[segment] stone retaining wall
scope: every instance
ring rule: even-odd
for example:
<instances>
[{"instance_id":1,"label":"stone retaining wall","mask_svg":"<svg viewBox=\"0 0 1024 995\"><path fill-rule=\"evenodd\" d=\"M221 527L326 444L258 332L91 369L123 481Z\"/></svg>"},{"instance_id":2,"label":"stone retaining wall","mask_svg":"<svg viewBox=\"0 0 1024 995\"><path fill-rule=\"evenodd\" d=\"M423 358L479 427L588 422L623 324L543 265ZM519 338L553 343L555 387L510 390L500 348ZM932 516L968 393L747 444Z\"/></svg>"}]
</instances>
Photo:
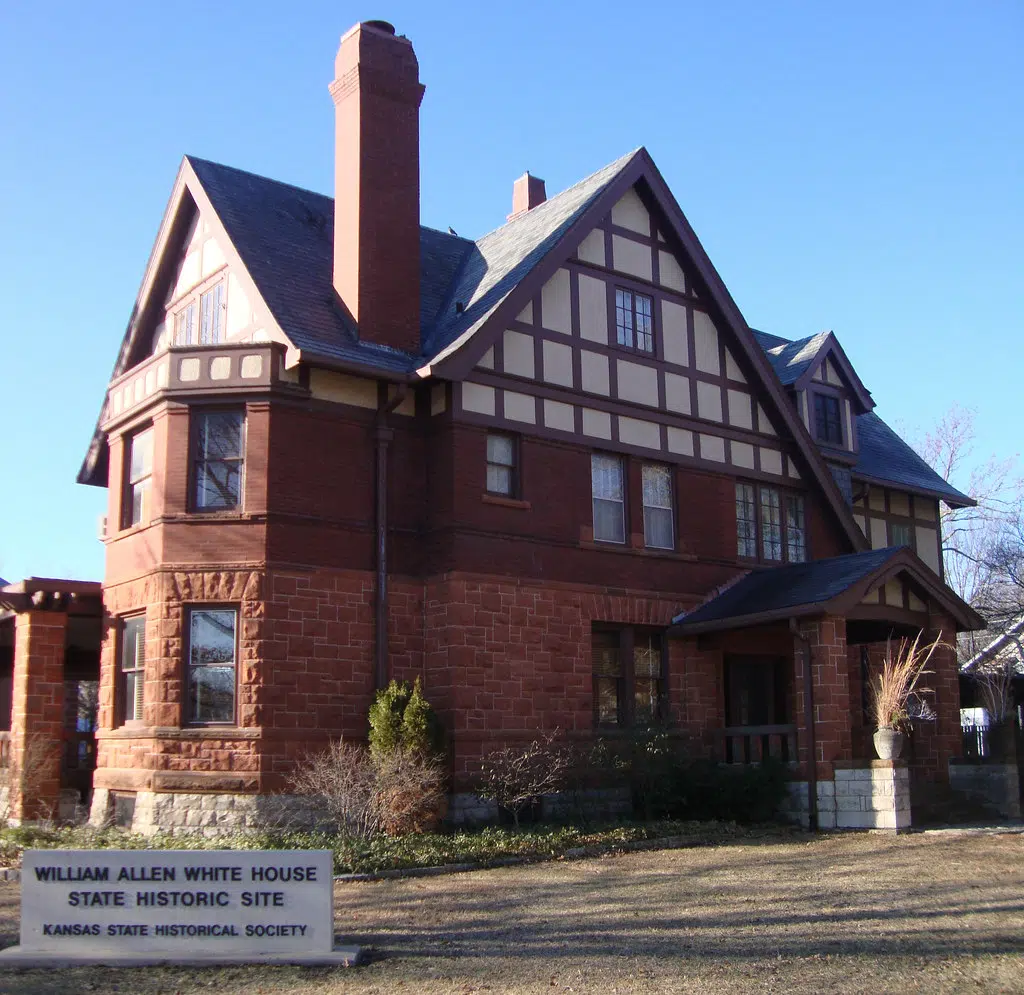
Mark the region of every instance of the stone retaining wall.
<instances>
[{"instance_id":1,"label":"stone retaining wall","mask_svg":"<svg viewBox=\"0 0 1024 995\"><path fill-rule=\"evenodd\" d=\"M949 762L950 785L953 790L991 809L1004 818L1020 819L1022 814L1020 796L1019 770L1016 764Z\"/></svg>"}]
</instances>

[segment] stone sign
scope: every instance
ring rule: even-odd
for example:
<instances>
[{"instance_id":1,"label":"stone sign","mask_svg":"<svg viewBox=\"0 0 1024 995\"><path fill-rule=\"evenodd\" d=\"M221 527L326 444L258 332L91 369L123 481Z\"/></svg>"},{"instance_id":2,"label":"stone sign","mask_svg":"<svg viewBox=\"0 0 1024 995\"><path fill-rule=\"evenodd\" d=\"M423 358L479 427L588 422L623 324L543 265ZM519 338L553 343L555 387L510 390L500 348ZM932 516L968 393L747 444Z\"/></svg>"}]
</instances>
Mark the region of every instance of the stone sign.
<instances>
[{"instance_id":1,"label":"stone sign","mask_svg":"<svg viewBox=\"0 0 1024 995\"><path fill-rule=\"evenodd\" d=\"M325 963L355 962L359 948L340 950L334 948L332 857L331 851L27 850L22 863L21 946L0 952L0 960L73 963L212 962L262 962Z\"/></svg>"}]
</instances>

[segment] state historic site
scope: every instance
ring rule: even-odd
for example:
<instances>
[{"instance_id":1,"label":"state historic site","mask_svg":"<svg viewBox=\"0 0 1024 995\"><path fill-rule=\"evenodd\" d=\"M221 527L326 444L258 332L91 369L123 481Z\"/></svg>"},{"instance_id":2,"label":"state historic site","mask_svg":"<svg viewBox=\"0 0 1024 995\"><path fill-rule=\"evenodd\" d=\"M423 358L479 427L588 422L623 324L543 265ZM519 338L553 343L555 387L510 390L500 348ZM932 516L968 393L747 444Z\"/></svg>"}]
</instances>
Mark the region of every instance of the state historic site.
<instances>
[{"instance_id":1,"label":"state historic site","mask_svg":"<svg viewBox=\"0 0 1024 995\"><path fill-rule=\"evenodd\" d=\"M381 20L314 0L294 9L258 3L92 18L60 0L60 30L32 9L14 12L12 157L0 157L0 188L17 194L0 279L13 336L0 370L7 444L0 499L0 616L0 992L266 992L1024 991L1024 734L1024 468L1020 460L1018 280L1006 276L1024 211L1006 168L1022 151L1005 127L1022 70L1008 41L1024 30L1016 11L888 11L873 27L847 10L652 4L648 8L402 5Z\"/></svg>"}]
</instances>

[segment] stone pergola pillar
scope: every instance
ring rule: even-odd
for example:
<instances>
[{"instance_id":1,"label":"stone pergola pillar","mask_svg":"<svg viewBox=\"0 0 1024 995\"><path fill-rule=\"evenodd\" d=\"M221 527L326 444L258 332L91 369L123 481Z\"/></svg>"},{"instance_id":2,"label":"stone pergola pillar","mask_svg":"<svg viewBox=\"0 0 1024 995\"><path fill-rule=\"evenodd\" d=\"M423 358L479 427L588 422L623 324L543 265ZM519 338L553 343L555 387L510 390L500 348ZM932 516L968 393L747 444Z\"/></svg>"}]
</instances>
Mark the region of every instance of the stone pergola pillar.
<instances>
[{"instance_id":1,"label":"stone pergola pillar","mask_svg":"<svg viewBox=\"0 0 1024 995\"><path fill-rule=\"evenodd\" d=\"M9 822L16 825L56 815L60 794L64 699L64 673L66 646L67 612L30 609L18 613L16 619L12 698Z\"/></svg>"}]
</instances>

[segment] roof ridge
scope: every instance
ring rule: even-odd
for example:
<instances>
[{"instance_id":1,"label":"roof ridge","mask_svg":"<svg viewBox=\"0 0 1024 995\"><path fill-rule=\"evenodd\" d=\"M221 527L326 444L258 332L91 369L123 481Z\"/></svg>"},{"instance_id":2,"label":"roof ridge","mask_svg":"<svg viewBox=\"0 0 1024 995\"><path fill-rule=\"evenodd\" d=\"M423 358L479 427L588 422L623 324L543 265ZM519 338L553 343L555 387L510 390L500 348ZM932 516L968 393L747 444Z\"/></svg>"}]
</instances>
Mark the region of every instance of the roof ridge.
<instances>
[{"instance_id":1,"label":"roof ridge","mask_svg":"<svg viewBox=\"0 0 1024 995\"><path fill-rule=\"evenodd\" d=\"M256 179L292 189L300 193L307 194L334 202L333 196L257 173L252 171L196 156L186 154L184 158L192 164L197 162L217 168L252 177Z\"/></svg>"},{"instance_id":2,"label":"roof ridge","mask_svg":"<svg viewBox=\"0 0 1024 995\"><path fill-rule=\"evenodd\" d=\"M568 187L560 191L533 209L519 213L496 227L481 235L475 240L477 243L529 217L535 218L546 208L571 194L576 189L592 181L595 177L604 172L613 170L617 172L644 147L638 146L629 152L593 171Z\"/></svg>"}]
</instances>

